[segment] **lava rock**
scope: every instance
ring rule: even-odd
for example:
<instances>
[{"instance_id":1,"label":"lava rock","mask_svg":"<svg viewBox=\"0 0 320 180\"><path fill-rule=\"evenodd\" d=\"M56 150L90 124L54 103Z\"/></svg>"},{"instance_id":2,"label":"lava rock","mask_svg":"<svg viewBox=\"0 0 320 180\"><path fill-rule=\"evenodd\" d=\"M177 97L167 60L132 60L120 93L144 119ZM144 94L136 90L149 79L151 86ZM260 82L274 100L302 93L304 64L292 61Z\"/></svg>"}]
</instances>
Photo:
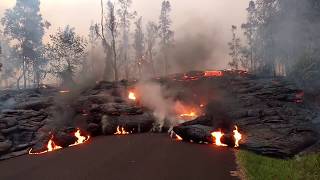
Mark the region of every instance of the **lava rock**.
<instances>
[{"instance_id":1,"label":"lava rock","mask_svg":"<svg viewBox=\"0 0 320 180\"><path fill-rule=\"evenodd\" d=\"M198 125L192 125L188 126L177 126L173 128L173 132L178 135L185 141L201 142L205 142L212 143L213 141L212 137L211 132L213 132L213 128L208 126Z\"/></svg>"},{"instance_id":2,"label":"lava rock","mask_svg":"<svg viewBox=\"0 0 320 180\"><path fill-rule=\"evenodd\" d=\"M71 134L70 134L63 132L59 132L55 133L53 137L53 141L54 141L56 145L63 147L67 147L73 144L77 141L77 138Z\"/></svg>"},{"instance_id":3,"label":"lava rock","mask_svg":"<svg viewBox=\"0 0 320 180\"><path fill-rule=\"evenodd\" d=\"M101 126L97 124L93 123L89 123L87 129L87 130L90 134L92 136L96 136L100 134L101 134L102 130L101 132Z\"/></svg>"},{"instance_id":4,"label":"lava rock","mask_svg":"<svg viewBox=\"0 0 320 180\"><path fill-rule=\"evenodd\" d=\"M12 142L8 140L7 140L3 142L0 142L0 155L4 155L3 154L8 152L11 148L12 146Z\"/></svg>"}]
</instances>

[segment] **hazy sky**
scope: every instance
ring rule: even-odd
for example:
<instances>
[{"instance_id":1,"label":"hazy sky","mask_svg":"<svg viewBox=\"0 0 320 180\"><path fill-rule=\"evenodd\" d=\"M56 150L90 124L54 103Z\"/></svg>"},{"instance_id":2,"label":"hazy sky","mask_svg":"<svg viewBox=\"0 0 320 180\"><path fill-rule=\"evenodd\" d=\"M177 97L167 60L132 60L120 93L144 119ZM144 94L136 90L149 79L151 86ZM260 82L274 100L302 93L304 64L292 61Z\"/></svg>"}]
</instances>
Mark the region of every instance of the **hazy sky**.
<instances>
[{"instance_id":1,"label":"hazy sky","mask_svg":"<svg viewBox=\"0 0 320 180\"><path fill-rule=\"evenodd\" d=\"M186 28L185 24L195 19L200 20L202 24L206 24L206 27L210 27L206 31L211 29L219 33L219 37L224 45L222 49L226 55L227 47L226 45L231 36L230 30L232 24L239 25L246 20L246 9L249 0L171 0L172 6L172 16L174 31L175 29L177 35ZM50 22L52 26L49 32L50 33L54 32L58 27L62 27L68 24L76 28L76 31L84 35L88 35L88 29L91 22L99 22L100 10L100 0L41 0L41 11L44 18ZM133 9L137 11L143 17L145 22L150 20L157 21L160 13L160 9L162 0L133 0ZM5 9L13 7L15 3L15 0L0 0L0 17L2 16ZM196 22L193 27L195 29L198 27Z\"/></svg>"}]
</instances>

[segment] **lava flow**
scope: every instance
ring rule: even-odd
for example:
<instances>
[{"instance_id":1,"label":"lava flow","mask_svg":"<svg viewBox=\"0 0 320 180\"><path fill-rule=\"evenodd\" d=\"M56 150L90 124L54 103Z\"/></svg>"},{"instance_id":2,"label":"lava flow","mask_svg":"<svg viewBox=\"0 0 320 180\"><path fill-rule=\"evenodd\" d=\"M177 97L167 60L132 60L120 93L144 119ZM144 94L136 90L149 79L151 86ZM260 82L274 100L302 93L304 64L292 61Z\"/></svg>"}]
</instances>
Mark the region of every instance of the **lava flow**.
<instances>
[{"instance_id":1,"label":"lava flow","mask_svg":"<svg viewBox=\"0 0 320 180\"><path fill-rule=\"evenodd\" d=\"M50 140L48 141L47 146L46 145L47 150L40 152L32 152L33 149L31 149L29 150L29 154L36 155L42 154L54 151L61 149L63 148L55 144L54 140L53 142L54 136L51 136ZM77 141L73 144L68 146L70 147L85 143L87 141L90 139L90 136L83 136L81 135L81 131L78 129L74 134L74 135L77 139Z\"/></svg>"},{"instance_id":2,"label":"lava flow","mask_svg":"<svg viewBox=\"0 0 320 180\"><path fill-rule=\"evenodd\" d=\"M223 72L221 71L205 71L204 77L219 77L223 76Z\"/></svg>"},{"instance_id":3,"label":"lava flow","mask_svg":"<svg viewBox=\"0 0 320 180\"><path fill-rule=\"evenodd\" d=\"M121 129L119 125L117 128L117 132L113 134L116 135L126 135L130 134L130 133L126 131L122 126Z\"/></svg>"}]
</instances>

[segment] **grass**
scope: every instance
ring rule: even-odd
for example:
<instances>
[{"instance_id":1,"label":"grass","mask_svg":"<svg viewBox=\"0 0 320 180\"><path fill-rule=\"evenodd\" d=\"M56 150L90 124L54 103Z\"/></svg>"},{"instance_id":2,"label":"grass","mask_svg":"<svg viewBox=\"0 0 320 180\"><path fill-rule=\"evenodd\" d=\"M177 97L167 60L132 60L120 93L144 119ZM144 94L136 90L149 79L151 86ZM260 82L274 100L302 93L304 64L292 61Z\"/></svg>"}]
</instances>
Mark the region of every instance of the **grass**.
<instances>
[{"instance_id":1,"label":"grass","mask_svg":"<svg viewBox=\"0 0 320 180\"><path fill-rule=\"evenodd\" d=\"M320 154L308 155L309 156L300 157L289 160L276 159L268 157L261 156L247 151L239 151L237 154L237 159L241 168L244 172L246 179L251 180L320 180Z\"/></svg>"}]
</instances>

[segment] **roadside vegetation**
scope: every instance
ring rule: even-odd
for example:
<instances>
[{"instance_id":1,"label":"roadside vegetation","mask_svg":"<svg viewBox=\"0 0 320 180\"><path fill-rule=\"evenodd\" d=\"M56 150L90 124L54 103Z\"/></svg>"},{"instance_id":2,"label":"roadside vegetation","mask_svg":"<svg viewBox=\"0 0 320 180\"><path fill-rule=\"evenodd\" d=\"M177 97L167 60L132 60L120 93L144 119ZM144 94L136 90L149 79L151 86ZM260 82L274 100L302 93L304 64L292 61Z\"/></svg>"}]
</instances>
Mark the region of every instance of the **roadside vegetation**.
<instances>
[{"instance_id":1,"label":"roadside vegetation","mask_svg":"<svg viewBox=\"0 0 320 180\"><path fill-rule=\"evenodd\" d=\"M251 180L320 180L320 154L309 155L302 157L297 157L293 159L288 160L278 159L267 157L255 154L251 152L245 151L239 151L237 154L237 158L241 168L245 175L246 179Z\"/></svg>"}]
</instances>

